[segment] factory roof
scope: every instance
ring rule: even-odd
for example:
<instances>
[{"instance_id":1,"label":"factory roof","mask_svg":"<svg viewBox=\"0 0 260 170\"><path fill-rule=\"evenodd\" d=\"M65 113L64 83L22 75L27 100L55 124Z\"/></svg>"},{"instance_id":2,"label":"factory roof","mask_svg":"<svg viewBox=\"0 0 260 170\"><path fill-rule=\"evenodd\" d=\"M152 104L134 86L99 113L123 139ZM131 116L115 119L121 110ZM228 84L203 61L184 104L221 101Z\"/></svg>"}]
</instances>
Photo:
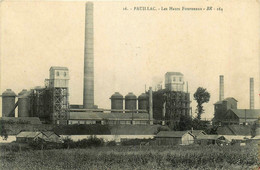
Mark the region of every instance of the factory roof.
<instances>
[{"instance_id":1,"label":"factory roof","mask_svg":"<svg viewBox=\"0 0 260 170\"><path fill-rule=\"evenodd\" d=\"M19 135L18 133L16 137L19 138L32 138L33 140L38 138L42 139L46 141L53 142L60 142L59 138L60 136L54 132L50 131L34 131L36 132L32 131L23 131L19 133ZM57 137L58 137L58 139L56 138L50 137L53 135Z\"/></svg>"},{"instance_id":2,"label":"factory roof","mask_svg":"<svg viewBox=\"0 0 260 170\"><path fill-rule=\"evenodd\" d=\"M206 133L202 130L192 130L191 133L196 137L200 135L206 135Z\"/></svg>"},{"instance_id":3,"label":"factory roof","mask_svg":"<svg viewBox=\"0 0 260 170\"><path fill-rule=\"evenodd\" d=\"M236 100L234 101L238 102L235 98L231 97L227 97L229 98L226 98L222 100L215 103L214 105L218 104L222 104L224 100L225 101L229 101Z\"/></svg>"},{"instance_id":4,"label":"factory roof","mask_svg":"<svg viewBox=\"0 0 260 170\"><path fill-rule=\"evenodd\" d=\"M13 97L18 96L10 89L5 89L7 90L3 92L1 96L4 97Z\"/></svg>"},{"instance_id":5,"label":"factory roof","mask_svg":"<svg viewBox=\"0 0 260 170\"><path fill-rule=\"evenodd\" d=\"M143 99L147 99L148 97L149 96L145 93L142 93L142 94L138 96L139 101L141 99L142 100Z\"/></svg>"},{"instance_id":6,"label":"factory roof","mask_svg":"<svg viewBox=\"0 0 260 170\"><path fill-rule=\"evenodd\" d=\"M135 97L137 96L132 93L134 92L129 92L125 97L126 100L131 99L137 100L135 99L138 97Z\"/></svg>"},{"instance_id":7,"label":"factory roof","mask_svg":"<svg viewBox=\"0 0 260 170\"><path fill-rule=\"evenodd\" d=\"M8 123L13 124L11 123L24 124L42 124L39 118L37 117L1 117L0 120L6 122L8 125Z\"/></svg>"},{"instance_id":8,"label":"factory roof","mask_svg":"<svg viewBox=\"0 0 260 170\"><path fill-rule=\"evenodd\" d=\"M168 72L164 75L179 75L183 76L183 74L179 72Z\"/></svg>"},{"instance_id":9,"label":"factory roof","mask_svg":"<svg viewBox=\"0 0 260 170\"><path fill-rule=\"evenodd\" d=\"M24 132L20 132L16 137L23 137L30 138L34 138L39 135L41 134L41 132L37 132L23 131Z\"/></svg>"},{"instance_id":10,"label":"factory roof","mask_svg":"<svg viewBox=\"0 0 260 170\"><path fill-rule=\"evenodd\" d=\"M199 140L216 140L220 138L221 137L223 136L219 135L200 135L196 138Z\"/></svg>"},{"instance_id":11,"label":"factory roof","mask_svg":"<svg viewBox=\"0 0 260 170\"><path fill-rule=\"evenodd\" d=\"M66 67L57 66L53 66L49 68L51 69L50 70L54 69L55 70L68 70L68 68Z\"/></svg>"},{"instance_id":12,"label":"factory roof","mask_svg":"<svg viewBox=\"0 0 260 170\"><path fill-rule=\"evenodd\" d=\"M111 113L93 112L70 112L70 119L79 120L83 120L87 119L94 120L92 119L97 120L107 119L110 120L133 120L131 119L140 120L148 120L149 118L149 114L145 113Z\"/></svg>"},{"instance_id":13,"label":"factory roof","mask_svg":"<svg viewBox=\"0 0 260 170\"><path fill-rule=\"evenodd\" d=\"M235 135L250 136L251 134L251 128L249 126L233 125L227 125L225 126L221 126L217 128L217 134L222 135Z\"/></svg>"},{"instance_id":14,"label":"factory roof","mask_svg":"<svg viewBox=\"0 0 260 170\"><path fill-rule=\"evenodd\" d=\"M169 138L180 138L186 134L190 134L190 135L194 136L193 134L188 131L161 131L155 136L158 138L168 137Z\"/></svg>"},{"instance_id":15,"label":"factory roof","mask_svg":"<svg viewBox=\"0 0 260 170\"><path fill-rule=\"evenodd\" d=\"M123 99L123 94L122 96L119 92L115 92L111 97L110 99Z\"/></svg>"},{"instance_id":16,"label":"factory roof","mask_svg":"<svg viewBox=\"0 0 260 170\"><path fill-rule=\"evenodd\" d=\"M55 135L60 136L56 133L51 131L45 131L41 132L46 136L49 137L54 134Z\"/></svg>"},{"instance_id":17,"label":"factory roof","mask_svg":"<svg viewBox=\"0 0 260 170\"><path fill-rule=\"evenodd\" d=\"M244 140L252 138L250 137L252 136L248 136L234 135L222 135L226 138L225 139L231 142L233 140Z\"/></svg>"},{"instance_id":18,"label":"factory roof","mask_svg":"<svg viewBox=\"0 0 260 170\"><path fill-rule=\"evenodd\" d=\"M246 119L244 118L251 119L258 119L260 116L260 109L231 109L229 110L228 111L228 112L232 112L241 119Z\"/></svg>"}]
</instances>

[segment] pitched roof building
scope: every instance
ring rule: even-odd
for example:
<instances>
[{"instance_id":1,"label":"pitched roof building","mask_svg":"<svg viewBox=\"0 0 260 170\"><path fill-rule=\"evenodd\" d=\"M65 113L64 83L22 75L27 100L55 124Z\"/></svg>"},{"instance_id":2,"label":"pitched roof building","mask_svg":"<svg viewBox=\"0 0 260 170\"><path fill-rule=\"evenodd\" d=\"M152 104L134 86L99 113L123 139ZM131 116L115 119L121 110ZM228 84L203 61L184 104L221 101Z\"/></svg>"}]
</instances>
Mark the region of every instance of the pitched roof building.
<instances>
[{"instance_id":1,"label":"pitched roof building","mask_svg":"<svg viewBox=\"0 0 260 170\"><path fill-rule=\"evenodd\" d=\"M60 142L60 136L54 132L49 131L43 132L38 131L34 132L30 131L23 131L19 133L16 137L16 141L19 142L29 142L41 140L49 142Z\"/></svg>"},{"instance_id":2,"label":"pitched roof building","mask_svg":"<svg viewBox=\"0 0 260 170\"><path fill-rule=\"evenodd\" d=\"M216 124L216 123L227 124L251 124L257 122L260 116L260 109L237 109L237 100L232 97L230 97L220 101L216 102L214 105L214 110L215 110L213 122Z\"/></svg>"},{"instance_id":3,"label":"pitched roof building","mask_svg":"<svg viewBox=\"0 0 260 170\"><path fill-rule=\"evenodd\" d=\"M194 143L194 136L191 132L187 131L161 131L155 136L156 144L159 145L188 145Z\"/></svg>"}]
</instances>

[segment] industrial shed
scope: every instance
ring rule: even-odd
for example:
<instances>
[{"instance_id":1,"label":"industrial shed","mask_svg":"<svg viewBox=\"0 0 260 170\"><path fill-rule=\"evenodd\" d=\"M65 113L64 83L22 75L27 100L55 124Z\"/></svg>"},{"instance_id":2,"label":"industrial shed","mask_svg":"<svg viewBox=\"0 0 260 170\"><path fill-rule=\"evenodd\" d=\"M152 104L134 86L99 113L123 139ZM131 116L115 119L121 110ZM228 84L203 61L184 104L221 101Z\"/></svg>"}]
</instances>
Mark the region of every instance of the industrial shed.
<instances>
[{"instance_id":1,"label":"industrial shed","mask_svg":"<svg viewBox=\"0 0 260 170\"><path fill-rule=\"evenodd\" d=\"M196 138L201 135L207 135L206 132L205 132L202 130L192 130L191 133L193 134L194 138Z\"/></svg>"},{"instance_id":2,"label":"industrial shed","mask_svg":"<svg viewBox=\"0 0 260 170\"><path fill-rule=\"evenodd\" d=\"M231 124L244 124L257 122L260 116L260 109L229 109L226 113L225 119L224 123Z\"/></svg>"},{"instance_id":3,"label":"industrial shed","mask_svg":"<svg viewBox=\"0 0 260 170\"><path fill-rule=\"evenodd\" d=\"M112 113L94 112L70 112L69 115L69 120L68 124L102 124L117 125L122 124L126 125L135 124L144 125L149 124L149 114L145 113Z\"/></svg>"},{"instance_id":4,"label":"industrial shed","mask_svg":"<svg viewBox=\"0 0 260 170\"><path fill-rule=\"evenodd\" d=\"M196 144L205 145L209 145L214 144L212 145L226 143L228 142L224 136L220 135L201 135L197 137L195 141Z\"/></svg>"},{"instance_id":5,"label":"industrial shed","mask_svg":"<svg viewBox=\"0 0 260 170\"><path fill-rule=\"evenodd\" d=\"M220 135L234 135L247 136L251 136L251 127L249 126L233 125L224 125L226 126L221 126L217 128L217 134Z\"/></svg>"},{"instance_id":6,"label":"industrial shed","mask_svg":"<svg viewBox=\"0 0 260 170\"><path fill-rule=\"evenodd\" d=\"M0 120L1 121L4 123L11 124L39 124L37 125L42 124L39 118L37 117L1 117Z\"/></svg>"},{"instance_id":7,"label":"industrial shed","mask_svg":"<svg viewBox=\"0 0 260 170\"><path fill-rule=\"evenodd\" d=\"M246 144L246 140L247 141L252 137L250 136L233 135L224 135L225 138L228 144L235 145L244 145Z\"/></svg>"},{"instance_id":8,"label":"industrial shed","mask_svg":"<svg viewBox=\"0 0 260 170\"><path fill-rule=\"evenodd\" d=\"M48 142L60 142L61 140L60 141L60 136L57 134L53 132L49 131L45 132L41 132L37 131L38 132L22 131L24 132L20 132L16 137L16 141L19 142L25 143L29 142L36 141L40 140Z\"/></svg>"},{"instance_id":9,"label":"industrial shed","mask_svg":"<svg viewBox=\"0 0 260 170\"><path fill-rule=\"evenodd\" d=\"M160 131L155 137L155 143L158 145L186 145L193 144L194 142L194 136L191 132L187 131Z\"/></svg>"}]
</instances>

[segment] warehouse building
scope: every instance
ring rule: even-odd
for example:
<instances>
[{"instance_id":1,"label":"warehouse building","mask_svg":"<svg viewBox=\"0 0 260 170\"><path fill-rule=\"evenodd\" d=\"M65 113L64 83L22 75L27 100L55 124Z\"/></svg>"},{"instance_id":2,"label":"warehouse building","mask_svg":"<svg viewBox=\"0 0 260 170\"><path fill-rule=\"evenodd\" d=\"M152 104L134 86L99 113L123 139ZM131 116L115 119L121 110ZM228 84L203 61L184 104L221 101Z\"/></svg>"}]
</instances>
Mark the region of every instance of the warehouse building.
<instances>
[{"instance_id":1,"label":"warehouse building","mask_svg":"<svg viewBox=\"0 0 260 170\"><path fill-rule=\"evenodd\" d=\"M223 100L219 101L214 104L214 109L215 111L214 116L214 120L215 122L222 121L225 116L227 111L230 109L237 109L237 100L232 97L228 97L230 98L227 98Z\"/></svg>"},{"instance_id":2,"label":"warehouse building","mask_svg":"<svg viewBox=\"0 0 260 170\"><path fill-rule=\"evenodd\" d=\"M215 112L213 120L213 122L218 124L221 123L221 125L234 124L239 124L237 125L246 124L252 124L257 122L259 117L260 117L260 109L237 109L237 100L231 97L227 98L214 104L214 108Z\"/></svg>"},{"instance_id":3,"label":"warehouse building","mask_svg":"<svg viewBox=\"0 0 260 170\"><path fill-rule=\"evenodd\" d=\"M223 121L221 121L225 124L251 124L257 122L260 116L260 109L229 109L226 113L226 114Z\"/></svg>"},{"instance_id":4,"label":"warehouse building","mask_svg":"<svg viewBox=\"0 0 260 170\"><path fill-rule=\"evenodd\" d=\"M128 125L132 124L141 125L145 125L149 124L149 115L146 113L113 113L95 112L71 112L70 111L69 116L68 124L99 124L118 125Z\"/></svg>"},{"instance_id":5,"label":"warehouse building","mask_svg":"<svg viewBox=\"0 0 260 170\"><path fill-rule=\"evenodd\" d=\"M43 131L45 132L37 131L23 131L18 134L17 133L16 140L17 142L21 142L22 143L26 142L39 141L39 140L47 142L60 142L61 140L59 135L53 132L49 131Z\"/></svg>"},{"instance_id":6,"label":"warehouse building","mask_svg":"<svg viewBox=\"0 0 260 170\"><path fill-rule=\"evenodd\" d=\"M258 123L258 120L260 116L260 109L254 109L254 79L252 78L249 79L249 84L250 88L249 93L250 99L249 101L250 105L249 109L238 109L237 102L238 102L235 98L231 97L225 98L224 100L224 76L220 74L219 81L220 81L219 88L219 101L214 104L214 113L213 124L218 125L233 125L231 124L239 125L243 125L254 124Z\"/></svg>"},{"instance_id":7,"label":"warehouse building","mask_svg":"<svg viewBox=\"0 0 260 170\"><path fill-rule=\"evenodd\" d=\"M202 135L207 135L205 131L201 130L193 130L189 131L191 132L195 139L199 136Z\"/></svg>"},{"instance_id":8,"label":"warehouse building","mask_svg":"<svg viewBox=\"0 0 260 170\"><path fill-rule=\"evenodd\" d=\"M165 89L158 90L153 92L153 112L154 110L153 117L156 122L168 125L174 125L179 123L181 119L181 116L190 116L191 111L190 102L191 104L190 98L190 94L188 91L188 83L186 83L187 87L185 92L184 89L184 77L182 73L178 72L167 72L165 75Z\"/></svg>"},{"instance_id":9,"label":"warehouse building","mask_svg":"<svg viewBox=\"0 0 260 170\"><path fill-rule=\"evenodd\" d=\"M219 145L227 142L226 138L224 136L220 135L201 135L197 137L195 141L196 144L205 145L213 145L217 144Z\"/></svg>"},{"instance_id":10,"label":"warehouse building","mask_svg":"<svg viewBox=\"0 0 260 170\"><path fill-rule=\"evenodd\" d=\"M155 137L155 143L158 145L189 145L194 143L194 136L191 132L187 131L160 131Z\"/></svg>"}]
</instances>

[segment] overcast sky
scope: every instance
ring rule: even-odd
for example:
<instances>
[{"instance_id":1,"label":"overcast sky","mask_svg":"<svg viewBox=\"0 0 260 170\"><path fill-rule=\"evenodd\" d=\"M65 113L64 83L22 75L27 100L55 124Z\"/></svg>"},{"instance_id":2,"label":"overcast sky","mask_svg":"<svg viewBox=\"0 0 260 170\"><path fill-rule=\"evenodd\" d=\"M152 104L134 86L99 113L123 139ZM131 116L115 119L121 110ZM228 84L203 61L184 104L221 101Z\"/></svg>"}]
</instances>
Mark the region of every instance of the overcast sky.
<instances>
[{"instance_id":1,"label":"overcast sky","mask_svg":"<svg viewBox=\"0 0 260 170\"><path fill-rule=\"evenodd\" d=\"M238 107L242 109L249 108L249 77L255 77L255 108L259 108L259 67L260 63L259 42L259 6L256 2L246 3L237 2L235 6L230 3L215 2L206 4L190 2L140 2L94 2L94 49L95 100L95 104L102 108L110 108L110 97L116 90L125 96L129 92L139 95L144 91L145 85L150 86L164 79L164 74L170 71L183 73L185 81L189 81L189 90L192 96L198 87L205 87L211 95L210 102L205 105L206 112L202 117L212 118L214 113L213 104L219 100L219 75L224 75L225 87L225 97L233 97L238 100ZM10 88L17 93L22 90L44 85L44 79L49 77L49 67L54 66L65 66L69 68L70 74L70 104L82 104L83 92L83 77L85 2L1 2L0 24L1 86L1 94L5 89ZM174 7L205 7L212 4L215 8L222 7L224 11L137 11L131 10L123 12L123 7L133 8L137 6ZM194 114L196 103L191 96Z\"/></svg>"}]
</instances>

